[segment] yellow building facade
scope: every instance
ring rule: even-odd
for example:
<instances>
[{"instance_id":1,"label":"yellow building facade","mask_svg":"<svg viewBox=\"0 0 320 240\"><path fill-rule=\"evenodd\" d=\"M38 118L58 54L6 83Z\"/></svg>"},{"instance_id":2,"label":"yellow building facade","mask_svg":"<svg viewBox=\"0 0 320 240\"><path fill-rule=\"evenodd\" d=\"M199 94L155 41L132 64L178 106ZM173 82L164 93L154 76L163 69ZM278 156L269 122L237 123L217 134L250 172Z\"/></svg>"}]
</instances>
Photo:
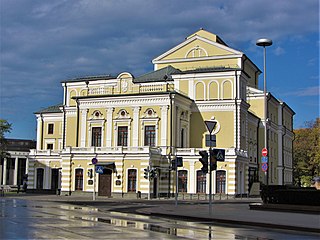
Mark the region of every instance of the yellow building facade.
<instances>
[{"instance_id":1,"label":"yellow building facade","mask_svg":"<svg viewBox=\"0 0 320 240\"><path fill-rule=\"evenodd\" d=\"M253 62L242 52L232 49L216 35L202 29L187 37L182 43L153 59L154 71L137 77L128 72L121 73L117 76L95 76L71 79L62 82L64 96L62 104L52 106L35 113L37 120L37 148L30 151L29 160L28 189L61 189L62 193L96 193L101 196L125 196L138 193L150 197L173 196L177 189L179 193L204 195L209 193L209 174L204 174L201 170L199 151L208 149L209 145L225 150L225 161L218 162L217 169L212 172L212 192L234 195L249 194L253 183L258 182L273 184L290 184L292 180L292 145L293 137L292 120L294 113L289 106L268 93L268 134L269 166L267 177L261 170L261 150L264 146L264 92L258 89L258 77L261 72ZM207 119L216 122L210 144L209 133L204 123ZM181 156L184 164L175 171L172 167L172 161ZM153 177L145 178L145 169L152 169Z\"/></svg>"}]
</instances>

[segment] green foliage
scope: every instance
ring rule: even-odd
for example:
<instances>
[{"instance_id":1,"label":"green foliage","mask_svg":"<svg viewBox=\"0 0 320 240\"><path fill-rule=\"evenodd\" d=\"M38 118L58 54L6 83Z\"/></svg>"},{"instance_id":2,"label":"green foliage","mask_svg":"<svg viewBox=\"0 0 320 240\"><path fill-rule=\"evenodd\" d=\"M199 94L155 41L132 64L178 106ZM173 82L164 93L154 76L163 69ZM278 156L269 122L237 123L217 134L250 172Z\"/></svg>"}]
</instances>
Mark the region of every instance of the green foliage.
<instances>
[{"instance_id":1,"label":"green foliage","mask_svg":"<svg viewBox=\"0 0 320 240\"><path fill-rule=\"evenodd\" d=\"M294 184L300 186L311 186L311 179L316 176L320 176L320 145L319 141L320 131L320 118L318 118L314 121L308 122L305 124L305 128L294 130L295 135L295 139L293 145L293 172Z\"/></svg>"},{"instance_id":2,"label":"green foliage","mask_svg":"<svg viewBox=\"0 0 320 240\"><path fill-rule=\"evenodd\" d=\"M6 151L6 143L5 134L11 132L11 125L7 120L1 119L0 120L0 158L9 157L9 155Z\"/></svg>"}]
</instances>

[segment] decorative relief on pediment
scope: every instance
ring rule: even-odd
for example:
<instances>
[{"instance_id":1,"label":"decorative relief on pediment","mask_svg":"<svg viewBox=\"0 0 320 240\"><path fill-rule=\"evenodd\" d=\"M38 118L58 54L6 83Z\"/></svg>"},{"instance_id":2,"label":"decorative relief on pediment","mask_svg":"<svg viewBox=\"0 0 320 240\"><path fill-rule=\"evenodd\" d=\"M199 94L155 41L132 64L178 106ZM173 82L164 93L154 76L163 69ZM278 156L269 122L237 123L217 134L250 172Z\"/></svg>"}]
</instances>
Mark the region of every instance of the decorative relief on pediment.
<instances>
[{"instance_id":1,"label":"decorative relief on pediment","mask_svg":"<svg viewBox=\"0 0 320 240\"><path fill-rule=\"evenodd\" d=\"M155 111L153 110L155 109L149 108L144 112L144 114L143 118L154 118L158 117Z\"/></svg>"},{"instance_id":2,"label":"decorative relief on pediment","mask_svg":"<svg viewBox=\"0 0 320 240\"><path fill-rule=\"evenodd\" d=\"M89 120L102 119L103 119L103 115L99 110L95 110L95 112L94 110L89 119Z\"/></svg>"},{"instance_id":3,"label":"decorative relief on pediment","mask_svg":"<svg viewBox=\"0 0 320 240\"><path fill-rule=\"evenodd\" d=\"M197 45L198 46L196 46L192 48L186 53L185 58L191 58L204 57L208 57L208 55L207 51L203 48Z\"/></svg>"},{"instance_id":4,"label":"decorative relief on pediment","mask_svg":"<svg viewBox=\"0 0 320 240\"><path fill-rule=\"evenodd\" d=\"M122 109L118 111L117 116L118 119L130 118L130 116L128 112L126 111L128 110Z\"/></svg>"}]
</instances>

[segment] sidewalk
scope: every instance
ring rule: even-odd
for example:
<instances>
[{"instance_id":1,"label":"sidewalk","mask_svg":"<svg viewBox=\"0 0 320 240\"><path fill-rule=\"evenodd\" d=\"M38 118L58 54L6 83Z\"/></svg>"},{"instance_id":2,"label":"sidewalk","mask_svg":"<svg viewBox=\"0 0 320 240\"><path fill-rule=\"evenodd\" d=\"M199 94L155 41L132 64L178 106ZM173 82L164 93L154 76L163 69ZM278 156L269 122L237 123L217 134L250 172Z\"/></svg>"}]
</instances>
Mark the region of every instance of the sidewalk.
<instances>
[{"instance_id":1,"label":"sidewalk","mask_svg":"<svg viewBox=\"0 0 320 240\"><path fill-rule=\"evenodd\" d=\"M140 208L135 211L138 213L154 216L176 218L184 220L190 220L208 222L213 222L227 224L245 225L274 228L313 232L320 233L320 214L284 212L274 209L266 211L256 210L250 210L249 203L262 203L259 198L252 199L248 198L238 199L218 200L214 200L212 207L213 212L210 217L209 210L208 201L184 200L179 200L176 207L174 199L155 199L151 200L141 199L131 199L111 198L97 197L94 202L90 196L73 195L69 196L43 195L29 194L11 194L4 197L18 198L35 201L37 200L42 201L67 202L71 204L83 204L96 207L104 211L109 211L108 202L116 202L121 204L121 208L130 208L130 203L143 203Z\"/></svg>"}]
</instances>

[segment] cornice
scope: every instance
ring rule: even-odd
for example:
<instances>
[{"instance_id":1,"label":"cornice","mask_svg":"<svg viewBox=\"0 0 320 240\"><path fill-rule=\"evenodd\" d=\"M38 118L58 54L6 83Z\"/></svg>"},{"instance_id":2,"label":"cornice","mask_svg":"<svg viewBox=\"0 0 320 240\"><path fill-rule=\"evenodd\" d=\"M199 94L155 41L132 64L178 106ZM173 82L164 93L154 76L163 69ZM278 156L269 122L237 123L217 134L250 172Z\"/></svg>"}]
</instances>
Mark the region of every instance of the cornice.
<instances>
[{"instance_id":1,"label":"cornice","mask_svg":"<svg viewBox=\"0 0 320 240\"><path fill-rule=\"evenodd\" d=\"M136 96L138 97L130 98L119 98L105 99L101 98L89 99L84 99L79 101L79 105L80 109L94 107L99 108L99 107L103 108L107 106L120 107L118 106L124 107L122 106L138 107L142 106L159 105L167 105L171 102L168 96L150 96L142 98L142 96Z\"/></svg>"}]
</instances>

